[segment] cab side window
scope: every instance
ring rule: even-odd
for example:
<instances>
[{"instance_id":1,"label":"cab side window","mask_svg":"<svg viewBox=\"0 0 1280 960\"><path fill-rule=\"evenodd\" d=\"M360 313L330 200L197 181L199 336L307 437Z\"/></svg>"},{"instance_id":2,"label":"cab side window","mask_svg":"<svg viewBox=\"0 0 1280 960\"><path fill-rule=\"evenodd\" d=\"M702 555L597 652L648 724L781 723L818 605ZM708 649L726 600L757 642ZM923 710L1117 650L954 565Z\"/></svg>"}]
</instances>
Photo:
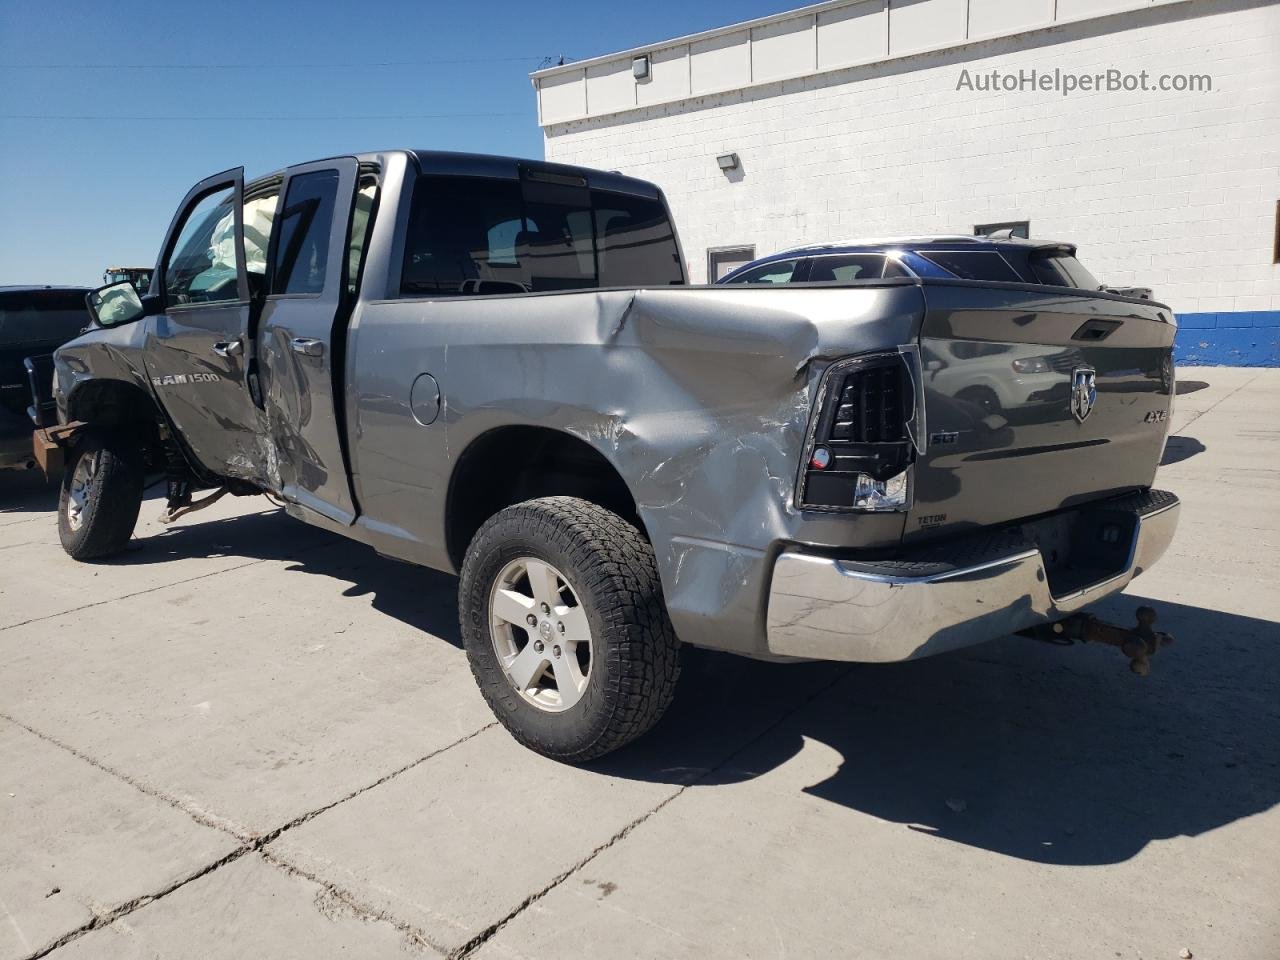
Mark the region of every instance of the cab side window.
<instances>
[{"instance_id":1,"label":"cab side window","mask_svg":"<svg viewBox=\"0 0 1280 960\"><path fill-rule=\"evenodd\" d=\"M188 304L233 301L238 298L234 216L234 190L228 189L213 193L200 200L187 216L170 253L164 275L164 288L168 305L174 307Z\"/></svg>"},{"instance_id":2,"label":"cab side window","mask_svg":"<svg viewBox=\"0 0 1280 960\"><path fill-rule=\"evenodd\" d=\"M317 295L323 292L327 268L330 238L340 173L336 170L322 170L296 176L290 179L284 204L275 227L279 232L271 272L271 294Z\"/></svg>"}]
</instances>

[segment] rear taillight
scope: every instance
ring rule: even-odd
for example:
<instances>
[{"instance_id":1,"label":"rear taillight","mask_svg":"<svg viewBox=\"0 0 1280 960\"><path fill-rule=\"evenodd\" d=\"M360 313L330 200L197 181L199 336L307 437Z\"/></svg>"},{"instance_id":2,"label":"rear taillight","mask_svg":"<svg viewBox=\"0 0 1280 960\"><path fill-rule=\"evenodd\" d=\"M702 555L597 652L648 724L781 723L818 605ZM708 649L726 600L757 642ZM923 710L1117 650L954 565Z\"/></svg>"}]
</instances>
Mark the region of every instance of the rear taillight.
<instances>
[{"instance_id":1,"label":"rear taillight","mask_svg":"<svg viewBox=\"0 0 1280 960\"><path fill-rule=\"evenodd\" d=\"M835 407L829 439L859 443L881 443L905 440L906 406L910 400L905 366L897 359L883 365L854 370L842 376L838 394L829 399L829 405Z\"/></svg>"},{"instance_id":2,"label":"rear taillight","mask_svg":"<svg viewBox=\"0 0 1280 960\"><path fill-rule=\"evenodd\" d=\"M907 472L913 449L908 428L915 411L915 389L905 359L900 354L882 354L842 361L832 366L825 376L820 393L820 405L808 447L800 497L801 506L812 509L882 512L908 509L910 493Z\"/></svg>"}]
</instances>

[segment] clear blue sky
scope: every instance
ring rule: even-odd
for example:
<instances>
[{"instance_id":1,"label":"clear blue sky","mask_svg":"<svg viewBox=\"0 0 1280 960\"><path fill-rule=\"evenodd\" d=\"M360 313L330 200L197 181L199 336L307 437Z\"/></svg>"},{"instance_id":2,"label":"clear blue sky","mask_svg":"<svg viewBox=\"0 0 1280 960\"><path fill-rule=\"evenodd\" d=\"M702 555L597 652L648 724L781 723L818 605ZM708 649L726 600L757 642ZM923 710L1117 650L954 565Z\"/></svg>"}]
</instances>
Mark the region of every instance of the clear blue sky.
<instances>
[{"instance_id":1,"label":"clear blue sky","mask_svg":"<svg viewBox=\"0 0 1280 960\"><path fill-rule=\"evenodd\" d=\"M705 0L458 2L388 0L366 5L328 0L292 4L239 0L193 3L176 0L0 1L0 283L96 283L107 264L151 265L174 207L192 183L222 169L243 164L249 177L286 165L340 153L399 147L454 149L542 157L542 145L528 73L545 57L584 58L801 6L803 0L740 0L732 5Z\"/></svg>"}]
</instances>

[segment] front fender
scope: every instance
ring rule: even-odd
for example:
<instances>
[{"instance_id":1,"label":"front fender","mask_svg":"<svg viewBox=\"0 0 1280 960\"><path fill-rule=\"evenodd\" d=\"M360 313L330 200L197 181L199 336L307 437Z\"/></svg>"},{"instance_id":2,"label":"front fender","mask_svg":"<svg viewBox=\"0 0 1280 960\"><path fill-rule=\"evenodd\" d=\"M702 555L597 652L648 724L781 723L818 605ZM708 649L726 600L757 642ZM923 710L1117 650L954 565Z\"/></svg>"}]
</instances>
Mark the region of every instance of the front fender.
<instances>
[{"instance_id":1,"label":"front fender","mask_svg":"<svg viewBox=\"0 0 1280 960\"><path fill-rule=\"evenodd\" d=\"M57 349L54 354L54 397L57 403L59 422L66 423L73 420L93 421L94 397L101 392L88 388L89 384L117 383L142 392L154 406L155 400L142 360L147 320L112 328L94 328Z\"/></svg>"}]
</instances>

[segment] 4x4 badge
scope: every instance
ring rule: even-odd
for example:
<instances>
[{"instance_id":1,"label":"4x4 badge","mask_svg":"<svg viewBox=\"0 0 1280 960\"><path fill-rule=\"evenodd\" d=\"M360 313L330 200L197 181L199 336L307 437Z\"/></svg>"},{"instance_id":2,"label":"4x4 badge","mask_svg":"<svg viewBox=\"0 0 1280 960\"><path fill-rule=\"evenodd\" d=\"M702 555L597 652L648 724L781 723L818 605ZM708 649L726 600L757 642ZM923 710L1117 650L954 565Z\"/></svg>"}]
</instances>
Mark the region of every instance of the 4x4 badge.
<instances>
[{"instance_id":1,"label":"4x4 badge","mask_svg":"<svg viewBox=\"0 0 1280 960\"><path fill-rule=\"evenodd\" d=\"M1089 416L1096 402L1097 395L1096 380L1096 371L1091 367L1083 366L1073 369L1070 403L1071 412L1078 422L1083 423Z\"/></svg>"}]
</instances>

